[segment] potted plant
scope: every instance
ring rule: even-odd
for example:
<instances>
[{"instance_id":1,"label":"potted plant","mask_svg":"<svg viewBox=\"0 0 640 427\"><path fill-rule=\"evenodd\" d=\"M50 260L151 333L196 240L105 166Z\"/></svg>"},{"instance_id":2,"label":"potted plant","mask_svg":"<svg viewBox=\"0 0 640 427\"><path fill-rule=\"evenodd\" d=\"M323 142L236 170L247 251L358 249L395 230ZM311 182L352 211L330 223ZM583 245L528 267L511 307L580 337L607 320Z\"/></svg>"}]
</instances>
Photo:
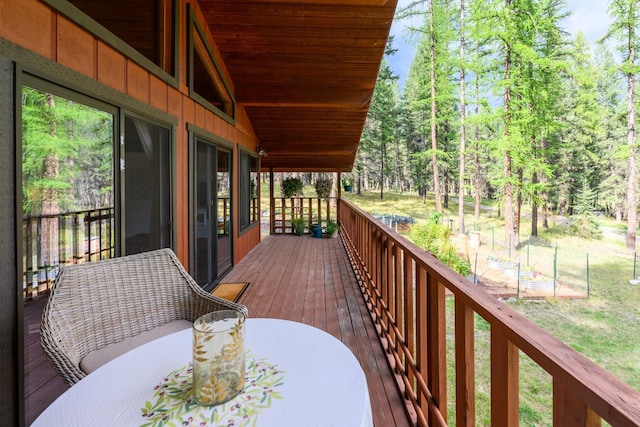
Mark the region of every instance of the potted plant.
<instances>
[{"instance_id":1,"label":"potted plant","mask_svg":"<svg viewBox=\"0 0 640 427\"><path fill-rule=\"evenodd\" d=\"M281 191L284 198L290 198L295 196L299 196L303 195L303 181L299 178L292 177L288 178L282 180L281 187Z\"/></svg>"},{"instance_id":2,"label":"potted plant","mask_svg":"<svg viewBox=\"0 0 640 427\"><path fill-rule=\"evenodd\" d=\"M350 192L352 191L353 187L353 181L351 177L345 177L343 178L342 179L342 184L345 191Z\"/></svg>"},{"instance_id":3,"label":"potted plant","mask_svg":"<svg viewBox=\"0 0 640 427\"><path fill-rule=\"evenodd\" d=\"M337 235L339 230L339 225L335 222L331 220L328 220L327 223L324 228L324 232L329 236L333 237L334 239Z\"/></svg>"},{"instance_id":4,"label":"potted plant","mask_svg":"<svg viewBox=\"0 0 640 427\"><path fill-rule=\"evenodd\" d=\"M301 236L304 234L304 230L305 226L304 218L301 217L297 218L293 217L291 221L293 232L299 236Z\"/></svg>"},{"instance_id":5,"label":"potted plant","mask_svg":"<svg viewBox=\"0 0 640 427\"><path fill-rule=\"evenodd\" d=\"M316 192L318 198L327 200L329 198L333 184L333 179L327 177L323 175L319 175L314 184Z\"/></svg>"}]
</instances>

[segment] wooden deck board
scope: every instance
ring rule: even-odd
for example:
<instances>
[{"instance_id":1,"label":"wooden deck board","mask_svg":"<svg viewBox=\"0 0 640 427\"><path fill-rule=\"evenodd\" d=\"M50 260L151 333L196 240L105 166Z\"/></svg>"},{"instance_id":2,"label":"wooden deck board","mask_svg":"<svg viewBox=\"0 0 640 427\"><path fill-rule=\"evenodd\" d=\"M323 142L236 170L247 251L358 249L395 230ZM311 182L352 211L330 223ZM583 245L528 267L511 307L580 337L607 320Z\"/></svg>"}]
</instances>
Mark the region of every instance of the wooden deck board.
<instances>
[{"instance_id":1,"label":"wooden deck board","mask_svg":"<svg viewBox=\"0 0 640 427\"><path fill-rule=\"evenodd\" d=\"M46 297L39 297L25 304L24 313L24 338L25 354L24 358L25 368L25 425L30 425L41 412L48 406L61 394L67 390L67 386L57 374L46 358L40 344L40 335L39 331L42 312L46 303Z\"/></svg>"},{"instance_id":2,"label":"wooden deck board","mask_svg":"<svg viewBox=\"0 0 640 427\"><path fill-rule=\"evenodd\" d=\"M251 284L239 302L248 306L250 317L269 317L302 322L322 329L339 339L351 350L359 361L367 377L375 425L379 427L412 425L406 415L403 399L397 388L395 380L387 362L387 357L378 339L376 329L371 319L346 253L340 239L317 239L306 236L277 235L267 237L255 248L225 277L224 281L251 281Z\"/></svg>"},{"instance_id":3,"label":"wooden deck board","mask_svg":"<svg viewBox=\"0 0 640 427\"><path fill-rule=\"evenodd\" d=\"M386 355L378 339L376 329L371 319L346 253L340 239L317 239L306 236L281 235L267 237L257 246L223 278L223 282L247 281L251 283L239 302L248 306L250 317L278 318L306 323L324 330L344 342L360 362L367 378L375 426L380 427L405 426L412 425L406 415L402 396L397 390L395 380L387 362ZM67 388L46 360L39 343L39 323L45 300L41 298L25 305L25 370L26 420L28 425L58 396Z\"/></svg>"}]
</instances>

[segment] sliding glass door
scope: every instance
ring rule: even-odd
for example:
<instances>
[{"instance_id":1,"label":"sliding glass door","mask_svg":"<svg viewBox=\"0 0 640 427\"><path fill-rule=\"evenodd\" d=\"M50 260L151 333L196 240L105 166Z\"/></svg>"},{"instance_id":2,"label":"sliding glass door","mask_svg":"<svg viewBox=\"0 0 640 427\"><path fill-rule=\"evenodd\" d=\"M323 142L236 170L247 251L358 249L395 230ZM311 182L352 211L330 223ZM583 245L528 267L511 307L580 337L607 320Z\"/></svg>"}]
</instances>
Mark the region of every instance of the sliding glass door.
<instances>
[{"instance_id":1,"label":"sliding glass door","mask_svg":"<svg viewBox=\"0 0 640 427\"><path fill-rule=\"evenodd\" d=\"M127 115L124 121L124 151L121 171L124 182L124 190L122 196L123 216L124 254L128 255L171 246L171 203L170 134L169 129L138 118Z\"/></svg>"},{"instance_id":2,"label":"sliding glass door","mask_svg":"<svg viewBox=\"0 0 640 427\"><path fill-rule=\"evenodd\" d=\"M193 189L194 201L192 210L194 218L194 257L193 274L196 281L205 288L211 287L225 273L231 268L232 264L231 250L232 246L231 232L232 228L231 217L231 152L202 139L196 138L195 149Z\"/></svg>"}]
</instances>

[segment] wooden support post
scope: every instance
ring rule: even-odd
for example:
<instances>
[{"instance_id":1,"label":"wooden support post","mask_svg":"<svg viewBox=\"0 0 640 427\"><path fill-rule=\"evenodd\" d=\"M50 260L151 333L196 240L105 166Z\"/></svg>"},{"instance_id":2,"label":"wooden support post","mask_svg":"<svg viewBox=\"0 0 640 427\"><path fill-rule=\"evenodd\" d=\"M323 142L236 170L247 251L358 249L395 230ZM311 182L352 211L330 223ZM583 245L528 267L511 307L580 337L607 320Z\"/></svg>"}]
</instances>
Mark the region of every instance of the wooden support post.
<instances>
[{"instance_id":1,"label":"wooden support post","mask_svg":"<svg viewBox=\"0 0 640 427\"><path fill-rule=\"evenodd\" d=\"M338 171L337 174L337 208L336 206L337 212L336 211L337 219L336 223L340 224L341 220L341 215L340 217L341 212L340 210L341 198L341 171Z\"/></svg>"},{"instance_id":2,"label":"wooden support post","mask_svg":"<svg viewBox=\"0 0 640 427\"><path fill-rule=\"evenodd\" d=\"M275 234L275 210L274 187L274 173L273 168L269 168L269 189L270 211L270 233L271 235Z\"/></svg>"}]
</instances>

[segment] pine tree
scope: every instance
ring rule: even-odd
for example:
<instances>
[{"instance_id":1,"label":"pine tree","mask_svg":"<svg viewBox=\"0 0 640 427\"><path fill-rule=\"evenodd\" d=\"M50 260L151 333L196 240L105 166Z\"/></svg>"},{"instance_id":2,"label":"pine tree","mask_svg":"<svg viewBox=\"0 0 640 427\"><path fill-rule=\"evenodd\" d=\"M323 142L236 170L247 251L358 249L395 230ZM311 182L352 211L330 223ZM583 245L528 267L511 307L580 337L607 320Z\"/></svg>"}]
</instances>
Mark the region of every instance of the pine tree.
<instances>
[{"instance_id":1,"label":"pine tree","mask_svg":"<svg viewBox=\"0 0 640 427\"><path fill-rule=\"evenodd\" d=\"M465 170L466 140L466 109L465 86L465 73L466 69L465 58L466 47L465 26L465 0L460 0L460 91L460 132L459 169L458 204L459 235L465 234L464 207Z\"/></svg>"},{"instance_id":2,"label":"pine tree","mask_svg":"<svg viewBox=\"0 0 640 427\"><path fill-rule=\"evenodd\" d=\"M637 185L635 133L635 95L637 75L640 71L637 52L640 42L640 38L638 34L640 30L640 0L612 0L609 6L609 13L613 19L608 32L605 38L612 38L618 41L618 47L623 59L619 69L626 79L627 106L626 116L627 120L627 137L628 155L627 178L627 230L626 247L630 250L635 250L637 219L637 200L636 189Z\"/></svg>"},{"instance_id":3,"label":"pine tree","mask_svg":"<svg viewBox=\"0 0 640 427\"><path fill-rule=\"evenodd\" d=\"M364 168L373 161L376 165L376 171L373 175L377 178L381 200L384 196L385 180L390 171L388 160L388 146L395 138L395 123L397 116L398 93L397 82L397 77L392 71L387 60L383 59L376 83L365 125L361 139L361 148L359 155L363 163ZM393 54L392 44L394 40L390 39L387 45L387 54Z\"/></svg>"}]
</instances>

